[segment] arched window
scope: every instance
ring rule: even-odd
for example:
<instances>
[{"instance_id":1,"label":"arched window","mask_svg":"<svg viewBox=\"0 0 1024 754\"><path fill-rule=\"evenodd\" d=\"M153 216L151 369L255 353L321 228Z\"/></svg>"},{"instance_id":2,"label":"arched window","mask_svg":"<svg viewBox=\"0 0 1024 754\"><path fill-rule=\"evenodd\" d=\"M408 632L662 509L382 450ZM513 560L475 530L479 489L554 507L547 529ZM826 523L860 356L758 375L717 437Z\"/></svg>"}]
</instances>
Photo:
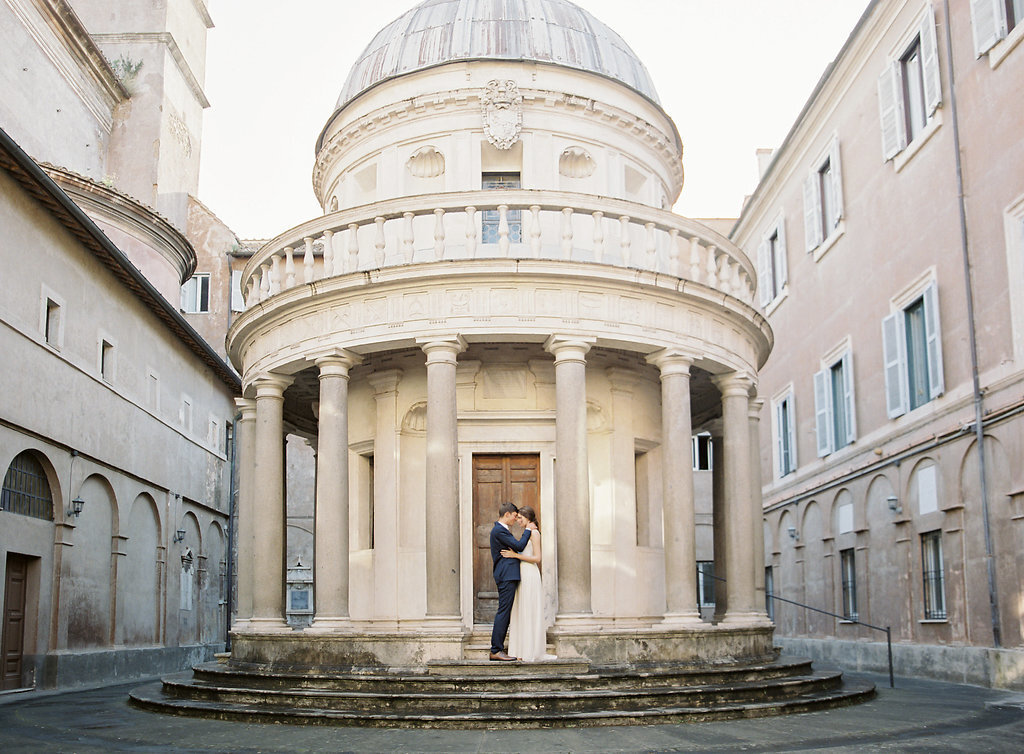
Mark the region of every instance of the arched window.
<instances>
[{"instance_id":1,"label":"arched window","mask_svg":"<svg viewBox=\"0 0 1024 754\"><path fill-rule=\"evenodd\" d=\"M14 458L5 475L0 500L0 510L52 521L53 517L53 502L50 487L44 469L34 454L29 451L24 451Z\"/></svg>"}]
</instances>

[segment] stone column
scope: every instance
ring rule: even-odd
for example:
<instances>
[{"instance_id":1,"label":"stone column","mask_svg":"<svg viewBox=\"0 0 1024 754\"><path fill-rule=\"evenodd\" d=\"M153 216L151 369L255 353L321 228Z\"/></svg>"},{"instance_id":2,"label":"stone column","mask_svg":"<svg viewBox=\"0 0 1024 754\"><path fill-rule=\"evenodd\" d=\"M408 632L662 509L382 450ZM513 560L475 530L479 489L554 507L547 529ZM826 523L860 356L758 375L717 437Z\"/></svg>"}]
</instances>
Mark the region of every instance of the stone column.
<instances>
[{"instance_id":1,"label":"stone column","mask_svg":"<svg viewBox=\"0 0 1024 754\"><path fill-rule=\"evenodd\" d=\"M255 553L253 544L254 524L254 482L256 400L238 398L234 401L240 413L235 430L236 445L235 452L238 459L238 482L236 506L237 546L237 598L234 631L248 630L253 613L253 574Z\"/></svg>"},{"instance_id":2,"label":"stone column","mask_svg":"<svg viewBox=\"0 0 1024 754\"><path fill-rule=\"evenodd\" d=\"M555 485L557 551L558 621L591 615L591 585L590 508L587 443L586 366L585 357L595 341L591 338L576 338L554 335L545 342L545 349L555 356L556 430L556 452Z\"/></svg>"},{"instance_id":3,"label":"stone column","mask_svg":"<svg viewBox=\"0 0 1024 754\"><path fill-rule=\"evenodd\" d=\"M726 528L725 501L725 456L722 437L722 423L719 418L705 425L712 436L712 518L715 608L713 619L717 623L724 619L728 603L728 584Z\"/></svg>"},{"instance_id":4,"label":"stone column","mask_svg":"<svg viewBox=\"0 0 1024 754\"><path fill-rule=\"evenodd\" d=\"M426 454L426 581L427 616L459 617L461 610L460 579L457 410L456 378L457 356L466 349L466 342L458 334L450 336L417 340L426 355L427 383Z\"/></svg>"},{"instance_id":5,"label":"stone column","mask_svg":"<svg viewBox=\"0 0 1024 754\"><path fill-rule=\"evenodd\" d=\"M726 560L729 583L728 594L728 605L724 623L750 624L759 618L755 610L754 568L753 545L751 538L753 512L752 507L750 462L749 391L754 381L748 375L733 372L716 377L715 382L722 396L724 435L725 515Z\"/></svg>"},{"instance_id":6,"label":"stone column","mask_svg":"<svg viewBox=\"0 0 1024 754\"><path fill-rule=\"evenodd\" d=\"M692 436L690 394L690 370L693 358L677 349L667 349L651 355L647 360L659 368L661 375L662 397L662 441L663 507L666 601L665 621L673 623L701 623L696 600L697 581L696 570L695 508L692 463Z\"/></svg>"},{"instance_id":7,"label":"stone column","mask_svg":"<svg viewBox=\"0 0 1024 754\"><path fill-rule=\"evenodd\" d=\"M376 426L374 444L374 546L373 561L374 583L374 613L376 618L395 621L398 617L399 480L400 466L398 438L397 389L403 373L396 368L372 373L367 379L373 390L376 404Z\"/></svg>"},{"instance_id":8,"label":"stone column","mask_svg":"<svg viewBox=\"0 0 1024 754\"><path fill-rule=\"evenodd\" d=\"M256 419L255 424L253 486L253 584L251 629L261 632L290 631L285 619L285 533L286 517L284 491L284 452L283 393L292 382L291 378L273 374L263 374L253 381L256 391Z\"/></svg>"},{"instance_id":9,"label":"stone column","mask_svg":"<svg viewBox=\"0 0 1024 754\"><path fill-rule=\"evenodd\" d=\"M314 610L313 630L330 630L346 627L349 616L349 498L348 397L349 369L359 361L359 357L343 349L336 349L331 353L316 359L319 375L318 437L315 452L316 465L314 527Z\"/></svg>"},{"instance_id":10,"label":"stone column","mask_svg":"<svg viewBox=\"0 0 1024 754\"><path fill-rule=\"evenodd\" d=\"M765 551L763 517L763 505L760 448L760 440L759 417L765 401L760 399L751 398L749 402L749 426L750 434L752 519L753 555L754 559L755 611L765 620L767 620L765 585Z\"/></svg>"}]
</instances>

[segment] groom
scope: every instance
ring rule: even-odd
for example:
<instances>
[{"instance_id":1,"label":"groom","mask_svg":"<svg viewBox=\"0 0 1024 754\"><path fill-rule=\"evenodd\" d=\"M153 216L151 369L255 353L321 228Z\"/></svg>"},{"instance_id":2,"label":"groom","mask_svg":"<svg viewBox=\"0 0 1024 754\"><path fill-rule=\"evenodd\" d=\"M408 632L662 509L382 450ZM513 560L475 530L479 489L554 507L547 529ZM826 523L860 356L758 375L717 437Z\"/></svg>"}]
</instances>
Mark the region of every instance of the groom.
<instances>
[{"instance_id":1,"label":"groom","mask_svg":"<svg viewBox=\"0 0 1024 754\"><path fill-rule=\"evenodd\" d=\"M490 546L493 562L493 574L498 593L498 605L491 638L490 661L513 661L517 659L508 655L504 649L504 642L509 627L511 612L520 578L520 561L515 558L504 558L501 554L502 549L512 549L518 552L522 552L530 538L531 530L527 529L518 541L508 527L518 519L518 509L512 502L504 502L499 508L499 516L490 533Z\"/></svg>"}]
</instances>

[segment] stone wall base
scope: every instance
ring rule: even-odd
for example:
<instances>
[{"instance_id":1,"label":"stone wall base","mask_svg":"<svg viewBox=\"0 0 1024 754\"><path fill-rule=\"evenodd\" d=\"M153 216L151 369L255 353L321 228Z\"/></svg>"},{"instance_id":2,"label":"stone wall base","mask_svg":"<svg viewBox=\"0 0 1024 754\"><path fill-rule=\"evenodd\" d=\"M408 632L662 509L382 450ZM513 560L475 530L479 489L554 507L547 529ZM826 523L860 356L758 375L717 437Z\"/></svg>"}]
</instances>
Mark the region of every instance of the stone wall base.
<instances>
[{"instance_id":1,"label":"stone wall base","mask_svg":"<svg viewBox=\"0 0 1024 754\"><path fill-rule=\"evenodd\" d=\"M109 648L105 649L62 651L24 658L32 670L35 688L52 689L102 685L186 670L197 664L211 660L215 652L223 650L223 643L180 647Z\"/></svg>"},{"instance_id":2,"label":"stone wall base","mask_svg":"<svg viewBox=\"0 0 1024 754\"><path fill-rule=\"evenodd\" d=\"M774 658L773 626L737 627L704 624L695 627L651 628L604 628L593 630L554 627L548 634L557 656L564 659L583 657L598 665L605 665L625 663L633 665L677 663L698 665L769 661Z\"/></svg>"},{"instance_id":3,"label":"stone wall base","mask_svg":"<svg viewBox=\"0 0 1024 754\"><path fill-rule=\"evenodd\" d=\"M923 678L989 687L1024 691L1024 649L998 649L982 647L893 643L894 674L898 676ZM787 654L803 656L850 671L888 673L886 642L869 642L832 639L795 638L775 636L775 643Z\"/></svg>"}]
</instances>

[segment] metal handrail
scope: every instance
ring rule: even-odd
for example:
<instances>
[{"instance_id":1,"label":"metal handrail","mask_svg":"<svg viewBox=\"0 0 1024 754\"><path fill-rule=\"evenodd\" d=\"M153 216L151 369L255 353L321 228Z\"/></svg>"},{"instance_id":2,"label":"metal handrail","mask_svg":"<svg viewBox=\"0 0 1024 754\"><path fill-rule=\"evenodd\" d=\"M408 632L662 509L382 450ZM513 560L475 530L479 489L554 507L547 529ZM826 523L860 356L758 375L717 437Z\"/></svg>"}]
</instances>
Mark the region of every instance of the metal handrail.
<instances>
[{"instance_id":1,"label":"metal handrail","mask_svg":"<svg viewBox=\"0 0 1024 754\"><path fill-rule=\"evenodd\" d=\"M894 688L894 669L891 636L891 627L881 627L870 624L825 610L779 596L766 591L766 597L836 618L857 625L861 625L874 630L883 631L886 635L888 662L888 668L890 688ZM714 580L727 583L726 579L716 576L711 576Z\"/></svg>"}]
</instances>

